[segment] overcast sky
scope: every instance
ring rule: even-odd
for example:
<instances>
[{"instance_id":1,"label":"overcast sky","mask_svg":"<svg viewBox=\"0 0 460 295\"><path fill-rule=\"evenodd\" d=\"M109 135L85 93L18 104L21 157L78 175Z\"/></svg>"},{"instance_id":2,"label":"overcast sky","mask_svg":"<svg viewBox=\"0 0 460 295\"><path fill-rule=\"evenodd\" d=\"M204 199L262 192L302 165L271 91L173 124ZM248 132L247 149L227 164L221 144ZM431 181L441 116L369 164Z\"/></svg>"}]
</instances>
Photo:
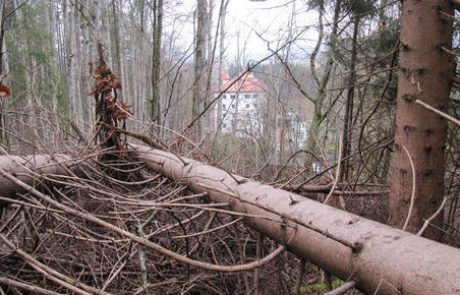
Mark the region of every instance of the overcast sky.
<instances>
[{"instance_id":1,"label":"overcast sky","mask_svg":"<svg viewBox=\"0 0 460 295\"><path fill-rule=\"evenodd\" d=\"M305 58L309 53L316 40L316 30L313 26L317 21L316 13L307 11L305 1L285 0L272 0L260 1L238 0L230 0L228 8L226 23L227 31L226 46L227 44L227 61L235 60L236 55L244 50L246 59L252 59L256 60L264 57L270 53L266 45L269 40L271 49L275 49L282 44L288 39L290 34L296 36L302 31L301 41L300 39L292 49L295 58ZM182 6L174 8L175 12L182 13L189 16L187 21L191 22L191 15L196 6L196 0L182 0ZM193 34L193 27L190 22L190 26L185 26L183 36L184 45L191 42L190 36ZM215 16L217 21L217 16L220 6L220 0L215 0ZM290 31L289 29L291 22L296 30ZM258 34L262 36L266 41L261 39Z\"/></svg>"}]
</instances>

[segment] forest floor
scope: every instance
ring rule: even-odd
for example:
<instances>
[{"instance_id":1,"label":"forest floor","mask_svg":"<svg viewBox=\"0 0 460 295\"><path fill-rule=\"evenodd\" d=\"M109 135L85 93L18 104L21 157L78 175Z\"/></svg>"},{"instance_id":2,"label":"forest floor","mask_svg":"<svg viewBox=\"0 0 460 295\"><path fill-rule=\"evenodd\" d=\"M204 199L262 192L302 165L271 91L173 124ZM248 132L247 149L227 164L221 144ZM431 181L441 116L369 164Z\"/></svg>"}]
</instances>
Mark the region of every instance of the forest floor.
<instances>
[{"instance_id":1,"label":"forest floor","mask_svg":"<svg viewBox=\"0 0 460 295\"><path fill-rule=\"evenodd\" d=\"M213 272L194 267L146 247L127 237L126 233L142 237L184 257L216 265L241 265L259 261L277 249L279 245L243 224L243 216L230 210L228 204L213 203L205 193L195 193L182 183L175 182L147 168L145 163L129 156L125 161L100 161L104 152L100 147L84 144L89 136L77 132L65 136L67 142L57 137L63 152L79 161L78 170L68 175L45 175L40 192L64 205L60 207L53 206L40 195L32 192L17 194L16 198L5 203L0 219L0 294L115 294L324 294L330 285L335 288L345 282L331 278L315 265L306 261L303 275L298 279L302 263L294 254L284 251L272 261L257 269L241 272ZM388 188L383 185L370 186L339 184L338 189L341 193L335 194L328 204L383 223L387 220L386 196ZM246 175L279 187L287 182L297 185L306 180L301 177L295 178L303 168L266 166L263 170L245 171ZM333 172L319 177L308 184L323 185L333 183ZM301 192L303 196L322 202L327 193ZM362 294L353 288L343 294ZM107 224L92 222L87 216L96 218ZM43 153L51 149L41 143ZM296 286L300 286L300 292L296 293ZM197 148L191 146L188 153Z\"/></svg>"},{"instance_id":2,"label":"forest floor","mask_svg":"<svg viewBox=\"0 0 460 295\"><path fill-rule=\"evenodd\" d=\"M110 229L91 222L72 213L72 209L94 216L124 230L144 237L179 254L198 260L221 265L237 265L257 260L277 248L276 243L261 236L244 225L240 216L228 210L226 204L211 203L205 194L195 194L182 184L173 182L159 174L151 172L141 163L86 163L80 167L79 176L58 176L48 177L42 191L70 209L53 208L32 193L21 194L21 199L6 208L2 214L1 231L14 248L9 247L7 243L0 243L0 272L3 277L37 288L35 292L43 292L40 288L59 293L68 293L68 289L56 282L56 271L66 281L85 290L86 286L113 294L256 294L294 294L299 262L293 254L286 251L270 263L257 270L234 273L210 272L188 266L144 247L122 236ZM301 294L319 294L326 290L318 268L307 263L306 271L301 284ZM11 286L3 290L8 294L24 294L24 289ZM340 281L334 280L333 285L339 285Z\"/></svg>"},{"instance_id":3,"label":"forest floor","mask_svg":"<svg viewBox=\"0 0 460 295\"><path fill-rule=\"evenodd\" d=\"M246 226L243 222L244 216L230 210L228 204L213 203L205 193L194 193L186 185L171 180L156 172L149 170L144 163L130 156L124 161L100 161L101 153L96 147L92 152L86 148L81 149L74 146L66 150L74 159L80 158L78 169L69 175L45 175L39 192L59 202L63 207L52 206L41 195L33 192L21 193L3 209L0 221L0 294L105 294L325 294L330 284L334 289L345 282L330 276L314 265L306 261L303 274L299 282L302 262L292 253L285 251L270 262L261 267L242 272L213 272L194 267L144 246L120 233L130 233L144 238L184 257L221 266L248 264L262 259L277 249L280 245ZM386 222L386 186L356 186L341 184L339 188L342 193L333 196L329 204L379 222ZM258 179L267 180L278 174L275 169L259 170ZM306 197L324 202L325 193L300 192ZM285 173L280 175L280 183L297 175L298 171L286 169ZM330 184L331 178L324 175L313 182L318 185ZM92 222L87 216L94 217L110 225ZM354 288L343 294L362 294ZM297 185L305 179L296 179ZM300 292L296 293L296 286L300 286ZM458 240L450 238L451 244ZM353 194L354 190L364 194Z\"/></svg>"}]
</instances>

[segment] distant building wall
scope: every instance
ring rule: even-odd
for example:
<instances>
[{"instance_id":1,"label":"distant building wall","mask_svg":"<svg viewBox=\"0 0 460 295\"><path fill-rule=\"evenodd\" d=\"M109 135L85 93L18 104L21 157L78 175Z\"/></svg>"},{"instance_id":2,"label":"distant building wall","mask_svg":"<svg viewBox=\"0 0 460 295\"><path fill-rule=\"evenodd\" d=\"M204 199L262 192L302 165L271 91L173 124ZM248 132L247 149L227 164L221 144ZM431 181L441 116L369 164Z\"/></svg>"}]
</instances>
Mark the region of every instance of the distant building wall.
<instances>
[{"instance_id":1,"label":"distant building wall","mask_svg":"<svg viewBox=\"0 0 460 295\"><path fill-rule=\"evenodd\" d=\"M222 133L244 133L246 132L259 137L262 133L262 115L260 111L261 104L264 98L264 94L259 92L256 93L252 92L243 92L241 93L227 93L223 94L221 99L222 103L222 113L221 118L219 118L220 129Z\"/></svg>"},{"instance_id":2,"label":"distant building wall","mask_svg":"<svg viewBox=\"0 0 460 295\"><path fill-rule=\"evenodd\" d=\"M221 89L215 92L215 96L221 95L218 106L215 110L217 120L216 124L218 130L223 133L233 133L237 135L242 136L250 134L256 137L262 135L262 119L261 106L265 98L264 91L260 81L254 77L251 72L243 74L239 79L231 79L227 73L223 73L223 81Z\"/></svg>"}]
</instances>

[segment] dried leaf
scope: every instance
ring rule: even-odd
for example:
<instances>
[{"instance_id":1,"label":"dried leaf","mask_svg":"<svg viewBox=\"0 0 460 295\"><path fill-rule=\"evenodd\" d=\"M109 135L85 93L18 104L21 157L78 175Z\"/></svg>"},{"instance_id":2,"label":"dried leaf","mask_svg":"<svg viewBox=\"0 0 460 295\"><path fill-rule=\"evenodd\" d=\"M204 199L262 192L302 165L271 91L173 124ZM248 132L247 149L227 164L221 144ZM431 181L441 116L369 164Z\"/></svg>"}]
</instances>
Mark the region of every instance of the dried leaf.
<instances>
[{"instance_id":1,"label":"dried leaf","mask_svg":"<svg viewBox=\"0 0 460 295\"><path fill-rule=\"evenodd\" d=\"M115 74L111 73L108 77L108 81L109 81L110 88L115 89L121 89L121 82L119 78Z\"/></svg>"},{"instance_id":2,"label":"dried leaf","mask_svg":"<svg viewBox=\"0 0 460 295\"><path fill-rule=\"evenodd\" d=\"M11 94L11 89L7 86L3 84L0 84L0 96L10 96Z\"/></svg>"},{"instance_id":3,"label":"dried leaf","mask_svg":"<svg viewBox=\"0 0 460 295\"><path fill-rule=\"evenodd\" d=\"M124 110L126 111L132 115L133 113L131 109L132 107L133 106L129 104L125 101L122 101L120 107Z\"/></svg>"},{"instance_id":4,"label":"dried leaf","mask_svg":"<svg viewBox=\"0 0 460 295\"><path fill-rule=\"evenodd\" d=\"M105 97L105 100L107 108L111 110L114 110L115 106L115 98L111 95L109 95Z\"/></svg>"},{"instance_id":5,"label":"dried leaf","mask_svg":"<svg viewBox=\"0 0 460 295\"><path fill-rule=\"evenodd\" d=\"M111 73L108 77L110 81L115 81L119 80L117 76L115 74Z\"/></svg>"},{"instance_id":6,"label":"dried leaf","mask_svg":"<svg viewBox=\"0 0 460 295\"><path fill-rule=\"evenodd\" d=\"M108 66L104 64L100 66L99 67L97 71L97 74L99 74L104 77L110 74L111 72Z\"/></svg>"},{"instance_id":7,"label":"dried leaf","mask_svg":"<svg viewBox=\"0 0 460 295\"><path fill-rule=\"evenodd\" d=\"M97 86L98 92L102 93L110 91L111 89L110 87L108 78L100 78L98 79L97 80Z\"/></svg>"},{"instance_id":8,"label":"dried leaf","mask_svg":"<svg viewBox=\"0 0 460 295\"><path fill-rule=\"evenodd\" d=\"M118 107L116 114L116 116L115 114L117 120L125 120L132 116L133 116L133 112L131 109L132 106L127 103L123 101L120 105L117 105Z\"/></svg>"},{"instance_id":9,"label":"dried leaf","mask_svg":"<svg viewBox=\"0 0 460 295\"><path fill-rule=\"evenodd\" d=\"M112 81L114 82L110 82L110 84L109 84L112 89L121 89L121 85L120 81Z\"/></svg>"}]
</instances>

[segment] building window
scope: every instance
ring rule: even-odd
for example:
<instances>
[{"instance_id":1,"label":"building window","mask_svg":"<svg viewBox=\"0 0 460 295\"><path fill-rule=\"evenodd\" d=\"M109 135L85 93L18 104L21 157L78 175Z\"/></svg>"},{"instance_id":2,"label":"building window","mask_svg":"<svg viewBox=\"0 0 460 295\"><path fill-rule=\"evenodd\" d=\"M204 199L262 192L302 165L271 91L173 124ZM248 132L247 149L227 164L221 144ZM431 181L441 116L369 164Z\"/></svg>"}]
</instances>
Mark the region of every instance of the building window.
<instances>
[{"instance_id":1,"label":"building window","mask_svg":"<svg viewBox=\"0 0 460 295\"><path fill-rule=\"evenodd\" d=\"M224 93L222 96L222 99L226 99L226 95Z\"/></svg>"},{"instance_id":2,"label":"building window","mask_svg":"<svg viewBox=\"0 0 460 295\"><path fill-rule=\"evenodd\" d=\"M232 100L235 99L235 95L231 95L230 97Z\"/></svg>"},{"instance_id":3,"label":"building window","mask_svg":"<svg viewBox=\"0 0 460 295\"><path fill-rule=\"evenodd\" d=\"M224 104L222 104L222 108L225 109L226 109L226 105Z\"/></svg>"},{"instance_id":4,"label":"building window","mask_svg":"<svg viewBox=\"0 0 460 295\"><path fill-rule=\"evenodd\" d=\"M223 126L221 127L226 128L226 124L225 123L221 125Z\"/></svg>"},{"instance_id":5,"label":"building window","mask_svg":"<svg viewBox=\"0 0 460 295\"><path fill-rule=\"evenodd\" d=\"M246 104L246 108L249 108L250 106L250 104Z\"/></svg>"},{"instance_id":6,"label":"building window","mask_svg":"<svg viewBox=\"0 0 460 295\"><path fill-rule=\"evenodd\" d=\"M258 98L260 96L257 94L253 94L253 98Z\"/></svg>"},{"instance_id":7,"label":"building window","mask_svg":"<svg viewBox=\"0 0 460 295\"><path fill-rule=\"evenodd\" d=\"M234 109L235 109L235 105L233 104L230 106Z\"/></svg>"},{"instance_id":8,"label":"building window","mask_svg":"<svg viewBox=\"0 0 460 295\"><path fill-rule=\"evenodd\" d=\"M245 99L249 99L251 97L250 94L246 94L244 95Z\"/></svg>"}]
</instances>

